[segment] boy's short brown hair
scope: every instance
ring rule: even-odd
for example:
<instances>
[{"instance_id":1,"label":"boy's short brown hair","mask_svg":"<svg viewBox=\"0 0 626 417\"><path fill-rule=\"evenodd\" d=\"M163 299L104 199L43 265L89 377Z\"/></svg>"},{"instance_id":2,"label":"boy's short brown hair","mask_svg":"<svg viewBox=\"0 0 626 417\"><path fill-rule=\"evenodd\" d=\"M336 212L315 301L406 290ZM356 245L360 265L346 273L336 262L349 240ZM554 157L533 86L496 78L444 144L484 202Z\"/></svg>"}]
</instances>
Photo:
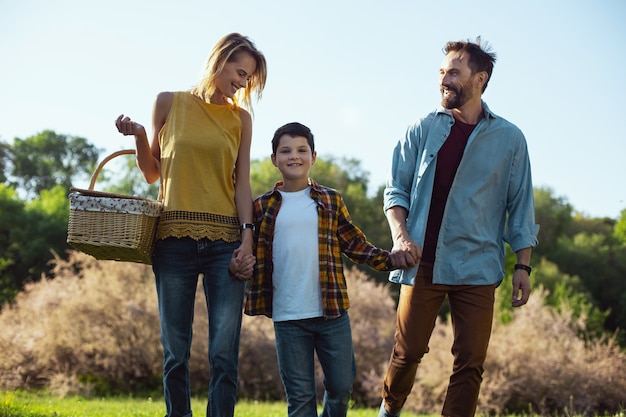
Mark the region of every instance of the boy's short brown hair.
<instances>
[{"instance_id":1,"label":"boy's short brown hair","mask_svg":"<svg viewBox=\"0 0 626 417\"><path fill-rule=\"evenodd\" d=\"M310 129L306 126L300 123L296 122L292 122L284 125L277 129L274 134L272 141L272 153L275 155L279 144L280 137L286 134L292 137L301 136L305 137L311 149L311 153L315 151L314 144L314 137Z\"/></svg>"}]
</instances>

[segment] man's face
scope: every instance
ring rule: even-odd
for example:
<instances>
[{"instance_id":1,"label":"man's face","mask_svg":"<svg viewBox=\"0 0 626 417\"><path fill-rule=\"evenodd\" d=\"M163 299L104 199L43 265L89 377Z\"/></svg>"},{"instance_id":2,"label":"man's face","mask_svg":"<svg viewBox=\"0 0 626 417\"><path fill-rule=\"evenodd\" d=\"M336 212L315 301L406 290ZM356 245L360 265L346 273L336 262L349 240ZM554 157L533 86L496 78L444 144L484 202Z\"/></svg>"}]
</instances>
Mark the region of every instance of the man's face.
<instances>
[{"instance_id":1,"label":"man's face","mask_svg":"<svg viewBox=\"0 0 626 417\"><path fill-rule=\"evenodd\" d=\"M478 94L480 97L480 89L477 90L475 78L468 64L469 57L467 53L459 52L451 52L446 55L443 61L440 71L440 90L442 97L441 105L447 109L456 109L460 108Z\"/></svg>"}]
</instances>

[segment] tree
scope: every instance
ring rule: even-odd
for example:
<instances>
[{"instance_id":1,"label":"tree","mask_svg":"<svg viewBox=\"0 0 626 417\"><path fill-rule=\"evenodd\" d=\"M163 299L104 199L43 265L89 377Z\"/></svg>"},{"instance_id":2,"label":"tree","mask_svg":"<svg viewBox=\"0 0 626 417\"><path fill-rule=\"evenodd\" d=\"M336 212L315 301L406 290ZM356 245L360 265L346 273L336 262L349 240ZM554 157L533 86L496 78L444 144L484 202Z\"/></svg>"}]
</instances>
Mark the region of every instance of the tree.
<instances>
[{"instance_id":1,"label":"tree","mask_svg":"<svg viewBox=\"0 0 626 417\"><path fill-rule=\"evenodd\" d=\"M70 246L66 242L69 211L67 199L67 190L59 184L50 190L43 190L40 197L28 202L24 202L19 199L16 190L5 185L0 185L0 305L13 299L17 292L23 288L26 282L39 280L44 275L49 275L49 261L53 258L54 254L65 255Z\"/></svg>"},{"instance_id":2,"label":"tree","mask_svg":"<svg viewBox=\"0 0 626 417\"><path fill-rule=\"evenodd\" d=\"M562 272L572 275L578 275L586 290L592 295L598 306L602 311L609 311L605 327L609 330L626 329L626 282L623 278L626 274L626 244L618 242L610 235L579 233L573 237L563 236L559 239L557 247L552 258Z\"/></svg>"},{"instance_id":3,"label":"tree","mask_svg":"<svg viewBox=\"0 0 626 417\"><path fill-rule=\"evenodd\" d=\"M535 188L534 191L536 223L540 225L539 238L539 244L536 250L536 255L545 256L555 249L558 238L565 233L571 222L573 209L564 197L555 197L551 188Z\"/></svg>"},{"instance_id":4,"label":"tree","mask_svg":"<svg viewBox=\"0 0 626 417\"><path fill-rule=\"evenodd\" d=\"M16 229L20 227L24 211L24 203L18 197L15 189L5 184L0 184L0 305L13 299L21 287L21 280L16 277L16 269L18 269L20 261L19 256L19 245L16 241L14 235Z\"/></svg>"},{"instance_id":5,"label":"tree","mask_svg":"<svg viewBox=\"0 0 626 417\"><path fill-rule=\"evenodd\" d=\"M98 149L82 137L75 137L57 134L49 129L38 134L25 139L15 138L13 145L10 149L9 156L11 168L10 175L16 188L24 190L29 198L33 198L44 190L51 189L56 185L62 185L67 191L75 181L90 175L95 167L98 156Z\"/></svg>"},{"instance_id":6,"label":"tree","mask_svg":"<svg viewBox=\"0 0 626 417\"><path fill-rule=\"evenodd\" d=\"M134 155L123 155L108 162L98 176L95 188L97 190L124 195L145 197L156 200L159 196L159 181L152 184L147 183L137 165Z\"/></svg>"},{"instance_id":7,"label":"tree","mask_svg":"<svg viewBox=\"0 0 626 417\"><path fill-rule=\"evenodd\" d=\"M252 160L250 170L251 184L253 197L259 196L273 188L274 184L281 179L281 175L277 168L272 163L269 157L262 160Z\"/></svg>"},{"instance_id":8,"label":"tree","mask_svg":"<svg viewBox=\"0 0 626 417\"><path fill-rule=\"evenodd\" d=\"M8 145L4 142L0 142L0 182L4 184L7 180L7 178L9 159L10 149Z\"/></svg>"},{"instance_id":9,"label":"tree","mask_svg":"<svg viewBox=\"0 0 626 417\"><path fill-rule=\"evenodd\" d=\"M613 236L620 242L626 246L626 209L621 211L621 216L618 222L614 226Z\"/></svg>"}]
</instances>

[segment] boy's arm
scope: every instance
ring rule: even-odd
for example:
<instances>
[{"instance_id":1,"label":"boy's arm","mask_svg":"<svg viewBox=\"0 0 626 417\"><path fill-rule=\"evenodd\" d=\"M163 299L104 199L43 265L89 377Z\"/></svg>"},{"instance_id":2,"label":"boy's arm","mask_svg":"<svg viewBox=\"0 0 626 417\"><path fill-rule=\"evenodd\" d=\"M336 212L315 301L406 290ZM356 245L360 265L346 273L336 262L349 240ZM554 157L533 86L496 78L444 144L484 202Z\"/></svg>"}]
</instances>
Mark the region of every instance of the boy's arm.
<instances>
[{"instance_id":1,"label":"boy's arm","mask_svg":"<svg viewBox=\"0 0 626 417\"><path fill-rule=\"evenodd\" d=\"M354 262L361 264L366 264L375 270L384 271L395 270L390 251L378 248L369 242L362 230L353 224L346 206L341 196L338 196L338 210L337 237L341 248L341 252Z\"/></svg>"}]
</instances>

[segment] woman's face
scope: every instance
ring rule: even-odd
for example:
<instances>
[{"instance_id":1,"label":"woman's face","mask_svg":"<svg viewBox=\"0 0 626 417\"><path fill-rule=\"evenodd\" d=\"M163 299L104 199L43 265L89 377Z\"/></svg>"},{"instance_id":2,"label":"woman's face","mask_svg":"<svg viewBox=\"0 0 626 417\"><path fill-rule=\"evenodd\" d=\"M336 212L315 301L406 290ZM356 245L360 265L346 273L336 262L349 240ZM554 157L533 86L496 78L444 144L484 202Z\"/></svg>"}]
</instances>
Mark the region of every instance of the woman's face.
<instances>
[{"instance_id":1,"label":"woman's face","mask_svg":"<svg viewBox=\"0 0 626 417\"><path fill-rule=\"evenodd\" d=\"M239 89L247 86L249 80L256 70L256 62L253 56L244 50L233 55L230 60L225 65L223 69L217 76L215 80L215 84L216 90L213 96L218 102L223 101L227 98L232 99L235 94Z\"/></svg>"}]
</instances>

